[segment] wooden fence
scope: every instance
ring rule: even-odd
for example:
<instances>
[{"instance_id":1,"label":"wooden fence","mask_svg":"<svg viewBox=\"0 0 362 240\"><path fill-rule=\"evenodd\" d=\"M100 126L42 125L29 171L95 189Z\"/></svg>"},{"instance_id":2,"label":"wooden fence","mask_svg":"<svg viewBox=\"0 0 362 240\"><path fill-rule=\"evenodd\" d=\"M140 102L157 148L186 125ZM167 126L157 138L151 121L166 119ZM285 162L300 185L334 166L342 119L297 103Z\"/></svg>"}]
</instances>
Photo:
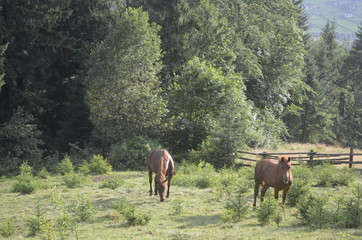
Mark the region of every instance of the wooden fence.
<instances>
[{"instance_id":1,"label":"wooden fence","mask_svg":"<svg viewBox=\"0 0 362 240\"><path fill-rule=\"evenodd\" d=\"M354 156L362 156L362 153L354 153L353 148L350 148L350 153L335 153L331 154L325 153L319 153L312 150L309 152L288 152L284 153L280 152L270 153L265 152L261 153L255 153L244 151L237 151L236 158L245 161L256 162L263 158L274 158L276 159L283 155L290 155L292 160L292 165L300 165L300 162L305 162L311 165L320 164L324 162L328 162L332 164L348 164L350 169L355 164L362 164L362 161L355 161ZM254 159L243 157L245 155L251 155L256 156L260 159ZM236 165L243 166L252 166L251 164L239 163ZM241 153L243 156L240 156Z\"/></svg>"}]
</instances>

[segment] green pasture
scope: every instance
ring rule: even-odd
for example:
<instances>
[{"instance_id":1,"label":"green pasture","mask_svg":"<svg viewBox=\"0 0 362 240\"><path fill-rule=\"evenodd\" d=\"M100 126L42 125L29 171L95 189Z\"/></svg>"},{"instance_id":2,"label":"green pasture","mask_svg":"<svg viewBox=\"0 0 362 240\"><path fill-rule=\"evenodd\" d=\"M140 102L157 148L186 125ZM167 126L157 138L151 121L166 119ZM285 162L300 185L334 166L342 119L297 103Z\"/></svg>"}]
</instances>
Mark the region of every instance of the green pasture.
<instances>
[{"instance_id":1,"label":"green pasture","mask_svg":"<svg viewBox=\"0 0 362 240\"><path fill-rule=\"evenodd\" d=\"M36 177L38 189L30 194L22 194L13 191L13 187L19 178L1 178L0 183L0 233L11 232L5 239L143 239L360 239L362 235L362 227L348 228L340 224L329 223L320 227L314 224L306 224L301 217L298 208L285 205L281 213L282 220L279 225L272 221L262 225L257 215L260 208L260 202L258 198L256 210L252 208L253 194L253 168L227 169L216 171L210 164L201 163L176 165L178 171L171 187L171 198L161 203L158 196L149 196L148 178L145 171L111 172L107 174L83 175L79 186L67 186L64 180L66 176L54 174L45 178ZM314 196L322 196L328 199L327 209L334 211L337 198L346 201L354 195L352 189L362 183L362 178L358 170L337 169L332 166L318 167L312 170L306 167L294 166L293 172L296 184L309 184ZM226 203L242 197L248 208L246 212L238 221L230 221L225 207ZM130 219L126 218L124 213L125 205L133 206L135 218L147 220L139 224L130 224ZM41 230L32 235L34 228L34 222L40 222ZM109 188L110 179L119 179L118 185ZM337 174L340 180L349 180L342 184L330 178Z\"/></svg>"}]
</instances>

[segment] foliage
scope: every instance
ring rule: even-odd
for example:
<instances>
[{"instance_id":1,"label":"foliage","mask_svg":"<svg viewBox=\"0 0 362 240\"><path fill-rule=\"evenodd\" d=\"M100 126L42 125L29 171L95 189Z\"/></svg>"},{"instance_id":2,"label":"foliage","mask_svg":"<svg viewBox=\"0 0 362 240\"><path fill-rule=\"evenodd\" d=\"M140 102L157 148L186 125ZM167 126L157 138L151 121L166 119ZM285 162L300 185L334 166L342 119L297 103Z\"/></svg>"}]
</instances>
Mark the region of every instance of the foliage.
<instances>
[{"instance_id":1,"label":"foliage","mask_svg":"<svg viewBox=\"0 0 362 240\"><path fill-rule=\"evenodd\" d=\"M82 175L77 173L74 173L70 172L72 173L67 173L63 176L63 180L65 184L68 188L75 188L80 186L84 179Z\"/></svg>"},{"instance_id":2,"label":"foliage","mask_svg":"<svg viewBox=\"0 0 362 240\"><path fill-rule=\"evenodd\" d=\"M282 219L282 211L281 207L271 194L268 194L265 198L263 202L261 202L260 206L257 210L257 217L259 222L264 225L265 224L269 224L272 219L278 226Z\"/></svg>"},{"instance_id":3,"label":"foliage","mask_svg":"<svg viewBox=\"0 0 362 240\"><path fill-rule=\"evenodd\" d=\"M24 111L23 108L18 108L8 122L1 125L0 130L0 141L1 145L0 150L0 163L2 167L0 174L4 174L15 171L21 164L24 160L28 161L31 166L40 166L43 151L40 147L43 143L40 138L41 132L37 128L34 117L30 114Z\"/></svg>"},{"instance_id":4,"label":"foliage","mask_svg":"<svg viewBox=\"0 0 362 240\"><path fill-rule=\"evenodd\" d=\"M309 225L313 227L320 228L327 226L331 223L332 218L332 214L327 208L327 206L328 198L321 196L323 197L317 197L310 203L312 203L308 208L306 214L306 220Z\"/></svg>"},{"instance_id":5,"label":"foliage","mask_svg":"<svg viewBox=\"0 0 362 240\"><path fill-rule=\"evenodd\" d=\"M348 186L356 177L355 173L354 173L353 169L346 168L338 169L332 165L327 163L315 167L314 171L316 172L317 180L317 184L320 186L328 186L328 187L332 186L336 186L340 185L344 186Z\"/></svg>"},{"instance_id":6,"label":"foliage","mask_svg":"<svg viewBox=\"0 0 362 240\"><path fill-rule=\"evenodd\" d=\"M47 222L44 218L45 210L41 208L41 207L38 203L35 207L34 216L28 219L27 221L27 225L29 229L30 232L29 235L34 236L40 233L43 225Z\"/></svg>"},{"instance_id":7,"label":"foliage","mask_svg":"<svg viewBox=\"0 0 362 240\"><path fill-rule=\"evenodd\" d=\"M31 166L29 166L27 162L24 162L20 167L20 174L16 177L17 179L13 186L13 190L14 192L18 192L22 194L30 194L34 192L39 188L39 184L38 181L33 175Z\"/></svg>"},{"instance_id":8,"label":"foliage","mask_svg":"<svg viewBox=\"0 0 362 240\"><path fill-rule=\"evenodd\" d=\"M0 235L6 238L8 238L9 237L15 233L15 220L13 218L9 218L2 222L2 224L0 226Z\"/></svg>"},{"instance_id":9,"label":"foliage","mask_svg":"<svg viewBox=\"0 0 362 240\"><path fill-rule=\"evenodd\" d=\"M114 144L110 147L110 151L108 159L111 165L116 169L125 169L140 170L145 168L146 164L147 156L151 149L161 148L156 141L147 139L139 136L137 136Z\"/></svg>"},{"instance_id":10,"label":"foliage","mask_svg":"<svg viewBox=\"0 0 362 240\"><path fill-rule=\"evenodd\" d=\"M88 220L92 217L97 213L97 210L91 202L90 200L84 198L83 194L73 205L73 206L71 209L74 214L76 219L83 222Z\"/></svg>"},{"instance_id":11,"label":"foliage","mask_svg":"<svg viewBox=\"0 0 362 240\"><path fill-rule=\"evenodd\" d=\"M160 71L161 65L161 56L160 39L158 35L160 27L154 23L150 23L148 14L141 9L136 9L128 8L124 14L119 18L109 35L106 36L104 41L94 48L87 63L87 76L85 80L87 92L87 100L90 110L90 118L95 127L100 130L103 135L113 141L119 141L134 136L143 135L147 132L157 132L157 128L161 127L163 117L166 111L165 107L165 103L160 92L159 83L157 75Z\"/></svg>"},{"instance_id":12,"label":"foliage","mask_svg":"<svg viewBox=\"0 0 362 240\"><path fill-rule=\"evenodd\" d=\"M101 185L101 188L109 188L114 190L118 188L122 185L124 184L124 180L121 178L117 176L111 176L111 177L106 179Z\"/></svg>"},{"instance_id":13,"label":"foliage","mask_svg":"<svg viewBox=\"0 0 362 240\"><path fill-rule=\"evenodd\" d=\"M129 226L140 226L145 225L150 221L151 217L149 214L144 213L137 209L134 205L130 204L126 201L126 200L122 199L114 203L114 208L122 214L125 218Z\"/></svg>"},{"instance_id":14,"label":"foliage","mask_svg":"<svg viewBox=\"0 0 362 240\"><path fill-rule=\"evenodd\" d=\"M244 197L242 197L242 192L239 192L239 193L229 198L226 203L225 206L226 211L223 217L225 222L240 222L247 214L249 210L249 204L248 200Z\"/></svg>"},{"instance_id":15,"label":"foliage","mask_svg":"<svg viewBox=\"0 0 362 240\"><path fill-rule=\"evenodd\" d=\"M287 204L293 207L297 206L297 205L301 198L302 199L309 195L311 191L311 187L310 183L297 178L294 178L293 183L290 188L287 194Z\"/></svg>"},{"instance_id":16,"label":"foliage","mask_svg":"<svg viewBox=\"0 0 362 240\"><path fill-rule=\"evenodd\" d=\"M173 182L175 185L184 186L195 186L195 187L203 189L204 188L208 188L216 185L217 183L217 179L215 179L215 176L216 172L214 168L211 164L204 162L200 162L199 164L195 164L183 162L178 168L177 178L174 179Z\"/></svg>"},{"instance_id":17,"label":"foliage","mask_svg":"<svg viewBox=\"0 0 362 240\"><path fill-rule=\"evenodd\" d=\"M57 169L56 167L57 173L58 173L62 175L70 174L74 172L74 167L69 155L65 155L64 159L60 162L57 165Z\"/></svg>"},{"instance_id":18,"label":"foliage","mask_svg":"<svg viewBox=\"0 0 362 240\"><path fill-rule=\"evenodd\" d=\"M44 166L37 174L38 177L42 179L45 179L49 177L50 175L50 174Z\"/></svg>"},{"instance_id":19,"label":"foliage","mask_svg":"<svg viewBox=\"0 0 362 240\"><path fill-rule=\"evenodd\" d=\"M93 155L89 163L85 162L83 164L80 168L80 171L84 173L100 174L107 173L112 171L112 166L108 163L107 159L102 156L103 155L95 154L97 155Z\"/></svg>"},{"instance_id":20,"label":"foliage","mask_svg":"<svg viewBox=\"0 0 362 240\"><path fill-rule=\"evenodd\" d=\"M345 205L342 218L343 220L342 222L346 228L359 228L362 224L362 189L361 185L357 184L352 191L353 192L353 196L349 198L345 204Z\"/></svg>"}]
</instances>

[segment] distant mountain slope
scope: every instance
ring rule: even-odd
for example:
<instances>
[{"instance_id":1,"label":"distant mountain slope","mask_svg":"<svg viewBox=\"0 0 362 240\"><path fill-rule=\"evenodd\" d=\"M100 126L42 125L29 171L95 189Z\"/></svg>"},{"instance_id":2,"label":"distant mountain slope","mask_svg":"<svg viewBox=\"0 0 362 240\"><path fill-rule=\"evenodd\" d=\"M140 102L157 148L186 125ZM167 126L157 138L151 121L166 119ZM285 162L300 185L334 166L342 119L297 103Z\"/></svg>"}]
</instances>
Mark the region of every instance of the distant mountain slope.
<instances>
[{"instance_id":1,"label":"distant mountain slope","mask_svg":"<svg viewBox=\"0 0 362 240\"><path fill-rule=\"evenodd\" d=\"M312 37L318 38L322 29L328 20L336 19L337 27L336 31L338 40L342 41L345 39L348 41L353 41L355 33L357 32L360 25L362 21L362 0L304 0L304 6L307 14L309 18L309 32L314 36Z\"/></svg>"}]
</instances>

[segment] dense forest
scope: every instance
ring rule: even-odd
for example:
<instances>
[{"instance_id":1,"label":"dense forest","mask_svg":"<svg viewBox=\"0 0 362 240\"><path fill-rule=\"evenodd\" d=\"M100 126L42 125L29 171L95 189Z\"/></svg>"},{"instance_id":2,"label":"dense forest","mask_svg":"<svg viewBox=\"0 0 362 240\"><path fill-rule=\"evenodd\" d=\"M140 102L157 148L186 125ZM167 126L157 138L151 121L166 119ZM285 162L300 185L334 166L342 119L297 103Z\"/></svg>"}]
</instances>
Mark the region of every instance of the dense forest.
<instances>
[{"instance_id":1,"label":"dense forest","mask_svg":"<svg viewBox=\"0 0 362 240\"><path fill-rule=\"evenodd\" d=\"M204 160L220 167L233 165L233 152L240 149L278 145L283 142L317 142L362 148L362 25L351 48L336 41L336 22L332 20L325 25L319 39L314 42L307 33L308 26L302 0L166 0L32 0L0 0L0 175L12 172L24 161L35 167L52 166L68 153L77 165L93 152L105 155L115 169L144 169L145 154L149 149L159 147L167 148L176 156L176 160L186 159L193 161Z\"/></svg>"}]
</instances>

